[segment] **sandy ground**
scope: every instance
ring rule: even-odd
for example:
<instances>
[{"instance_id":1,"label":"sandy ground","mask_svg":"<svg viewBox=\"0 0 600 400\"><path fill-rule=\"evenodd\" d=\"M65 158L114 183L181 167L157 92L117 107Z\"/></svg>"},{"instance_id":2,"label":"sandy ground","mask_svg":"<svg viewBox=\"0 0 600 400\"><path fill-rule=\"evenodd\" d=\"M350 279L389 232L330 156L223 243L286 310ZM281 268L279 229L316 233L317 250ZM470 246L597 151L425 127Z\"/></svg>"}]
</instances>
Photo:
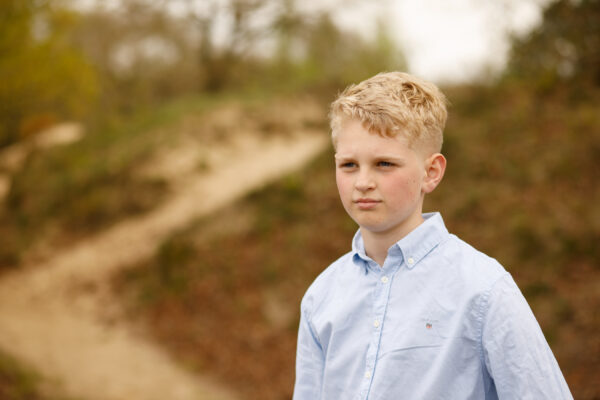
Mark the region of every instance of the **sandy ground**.
<instances>
[{"instance_id":1,"label":"sandy ground","mask_svg":"<svg viewBox=\"0 0 600 400\"><path fill-rule=\"evenodd\" d=\"M30 266L4 277L0 284L0 348L41 373L51 385L68 395L88 400L156 400L173 399L216 400L237 399L236 394L207 378L202 378L181 367L131 323L121 317L118 303L111 298L107 282L113 273L151 255L163 239L195 218L212 213L250 191L302 166L326 147L328 141L323 132L305 130L279 137L275 135L267 136L249 132L211 146L201 162L208 168L198 169L198 154L183 142L158 155L155 162L143 169L142 173L161 175L171 180L173 191L169 200L149 214L123 221L109 229L53 256L41 265Z\"/></svg>"}]
</instances>

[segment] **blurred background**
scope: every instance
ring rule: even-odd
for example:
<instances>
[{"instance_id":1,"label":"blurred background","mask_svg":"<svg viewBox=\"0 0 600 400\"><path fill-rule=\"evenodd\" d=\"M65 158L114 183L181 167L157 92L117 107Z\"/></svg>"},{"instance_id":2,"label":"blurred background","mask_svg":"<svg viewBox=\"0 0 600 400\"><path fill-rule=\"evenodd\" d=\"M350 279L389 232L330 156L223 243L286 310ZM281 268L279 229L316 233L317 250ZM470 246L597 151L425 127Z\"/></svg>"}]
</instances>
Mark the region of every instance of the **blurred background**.
<instances>
[{"instance_id":1,"label":"blurred background","mask_svg":"<svg viewBox=\"0 0 600 400\"><path fill-rule=\"evenodd\" d=\"M334 180L331 148L327 144L327 106L344 87L382 71L405 70L438 83L451 101L444 148L449 164L444 182L426 201L426 211L441 210L449 230L498 260L512 273L535 313L576 399L600 399L600 246L600 2L596 0L542 0L482 2L471 0L298 1L294 0L0 0L0 300L0 399L108 399L145 397L119 397L100 390L87 392L60 362L78 336L76 324L50 344L42 339L45 333L19 321L41 312L46 297L31 295L17 305L15 298L35 290L27 279L45 269L48 276L84 243L91 252L90 262L77 264L80 284L108 264L113 265L100 281L43 295L64 300L60 313L68 313L70 301L80 295L117 310L106 316L87 316L107 330L133 332L198 382L205 379L239 399L290 399L293 387L296 331L300 298L318 273L347 250L356 228L339 204ZM268 162L260 152L284 139L279 156L291 160L310 139L320 142L303 162L275 173L260 172L256 183L203 213L205 197L190 192L193 182L201 182L239 161L245 168L201 190L226 193L248 179L243 173ZM100 244L128 228L130 235L145 238L144 221L153 220L183 197L195 197L198 211L179 208L178 222L155 225L143 251L132 247L126 259L115 260ZM60 352L44 351L44 346L60 346ZM85 370L84 362L69 368Z\"/></svg>"}]
</instances>

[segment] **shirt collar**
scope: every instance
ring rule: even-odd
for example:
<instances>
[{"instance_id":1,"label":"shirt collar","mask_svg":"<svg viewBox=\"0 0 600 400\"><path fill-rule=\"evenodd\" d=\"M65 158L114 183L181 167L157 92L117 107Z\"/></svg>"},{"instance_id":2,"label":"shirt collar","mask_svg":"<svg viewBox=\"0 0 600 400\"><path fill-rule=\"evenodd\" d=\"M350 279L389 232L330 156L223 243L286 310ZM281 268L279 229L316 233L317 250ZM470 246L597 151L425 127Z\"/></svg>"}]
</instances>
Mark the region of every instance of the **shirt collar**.
<instances>
[{"instance_id":1,"label":"shirt collar","mask_svg":"<svg viewBox=\"0 0 600 400\"><path fill-rule=\"evenodd\" d=\"M422 214L425 221L391 247L388 254L399 248L401 252L407 268L412 269L429 253L450 235L439 212ZM353 259L359 258L367 262L373 261L366 254L361 233L359 228L354 237L352 243Z\"/></svg>"}]
</instances>

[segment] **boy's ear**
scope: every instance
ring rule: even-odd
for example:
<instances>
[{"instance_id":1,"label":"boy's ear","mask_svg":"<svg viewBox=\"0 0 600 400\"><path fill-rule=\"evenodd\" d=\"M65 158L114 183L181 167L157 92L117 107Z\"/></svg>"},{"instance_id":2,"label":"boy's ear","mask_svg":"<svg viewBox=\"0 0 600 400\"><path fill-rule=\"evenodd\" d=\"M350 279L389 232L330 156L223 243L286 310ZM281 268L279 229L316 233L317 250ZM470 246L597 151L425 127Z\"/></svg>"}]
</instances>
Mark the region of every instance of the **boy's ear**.
<instances>
[{"instance_id":1,"label":"boy's ear","mask_svg":"<svg viewBox=\"0 0 600 400\"><path fill-rule=\"evenodd\" d=\"M423 182L422 191L427 194L433 191L438 185L443 178L446 167L446 160L444 156L440 153L435 153L425 160L425 171L426 175Z\"/></svg>"}]
</instances>

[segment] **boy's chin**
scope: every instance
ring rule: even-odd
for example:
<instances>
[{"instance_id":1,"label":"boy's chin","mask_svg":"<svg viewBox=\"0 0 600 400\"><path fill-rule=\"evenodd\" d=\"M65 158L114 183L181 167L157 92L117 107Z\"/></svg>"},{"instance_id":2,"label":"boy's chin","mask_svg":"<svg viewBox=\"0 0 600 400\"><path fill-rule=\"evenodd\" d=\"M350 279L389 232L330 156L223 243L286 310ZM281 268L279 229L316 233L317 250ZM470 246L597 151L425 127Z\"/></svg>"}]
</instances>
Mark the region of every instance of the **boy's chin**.
<instances>
[{"instance_id":1,"label":"boy's chin","mask_svg":"<svg viewBox=\"0 0 600 400\"><path fill-rule=\"evenodd\" d=\"M378 213L372 212L359 212L355 214L350 216L355 222L362 230L366 230L375 233L380 233L385 231L389 229L394 224L390 224L390 222L385 220L381 215L375 215Z\"/></svg>"}]
</instances>

